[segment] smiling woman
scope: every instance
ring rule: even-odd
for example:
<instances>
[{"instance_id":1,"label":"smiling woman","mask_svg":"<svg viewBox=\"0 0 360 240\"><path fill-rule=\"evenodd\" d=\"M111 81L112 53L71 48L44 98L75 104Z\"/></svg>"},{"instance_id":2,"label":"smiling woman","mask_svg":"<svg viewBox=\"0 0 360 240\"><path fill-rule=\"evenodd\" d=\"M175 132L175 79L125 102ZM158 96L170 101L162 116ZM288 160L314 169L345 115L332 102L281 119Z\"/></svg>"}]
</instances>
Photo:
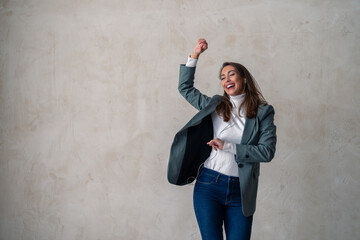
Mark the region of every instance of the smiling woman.
<instances>
[{"instance_id":1,"label":"smiling woman","mask_svg":"<svg viewBox=\"0 0 360 240\"><path fill-rule=\"evenodd\" d=\"M223 96L216 95L212 97L206 96L194 87L194 78L197 61L201 53L207 49L208 45L205 39L200 38L186 64L180 66L179 91L189 103L200 111L176 134L171 149L168 170L168 179L171 184L184 185L196 180L193 197L195 213L203 240L216 240L223 239L223 224L225 227L226 239L239 240L250 239L253 215L255 211L260 162L268 162L272 160L275 154L276 136L276 128L274 124L274 110L272 106L267 104L249 71L241 64L229 62L224 63L220 71L220 79L224 92Z\"/></svg>"},{"instance_id":2,"label":"smiling woman","mask_svg":"<svg viewBox=\"0 0 360 240\"><path fill-rule=\"evenodd\" d=\"M244 100L239 108L239 112L244 106L246 109L246 116L249 118L253 118L256 116L258 108L260 104L267 105L267 103L257 85L253 77L247 69L242 65L238 63L230 62L225 62L222 67L220 71L220 78L222 86L224 89L223 99L221 103L217 106L216 111L219 115L223 115L224 121L229 121L232 107L233 107L229 96L234 96L245 93Z\"/></svg>"},{"instance_id":3,"label":"smiling woman","mask_svg":"<svg viewBox=\"0 0 360 240\"><path fill-rule=\"evenodd\" d=\"M239 95L243 93L244 87L246 80L240 76L240 74L236 69L235 67L231 65L227 65L222 69L220 78L222 86L227 94L233 96Z\"/></svg>"}]
</instances>

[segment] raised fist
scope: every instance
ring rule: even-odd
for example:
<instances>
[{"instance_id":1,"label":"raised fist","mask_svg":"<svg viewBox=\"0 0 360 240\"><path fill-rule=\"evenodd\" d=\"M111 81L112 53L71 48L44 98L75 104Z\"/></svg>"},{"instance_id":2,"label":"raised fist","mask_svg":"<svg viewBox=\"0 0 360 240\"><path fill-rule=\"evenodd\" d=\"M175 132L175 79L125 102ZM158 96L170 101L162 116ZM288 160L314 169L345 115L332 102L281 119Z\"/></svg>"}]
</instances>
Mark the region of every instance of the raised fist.
<instances>
[{"instance_id":1,"label":"raised fist","mask_svg":"<svg viewBox=\"0 0 360 240\"><path fill-rule=\"evenodd\" d=\"M202 53L208 48L208 44L205 39L199 39L197 42L196 46L195 47L191 56L193 58L197 59L200 55Z\"/></svg>"}]
</instances>

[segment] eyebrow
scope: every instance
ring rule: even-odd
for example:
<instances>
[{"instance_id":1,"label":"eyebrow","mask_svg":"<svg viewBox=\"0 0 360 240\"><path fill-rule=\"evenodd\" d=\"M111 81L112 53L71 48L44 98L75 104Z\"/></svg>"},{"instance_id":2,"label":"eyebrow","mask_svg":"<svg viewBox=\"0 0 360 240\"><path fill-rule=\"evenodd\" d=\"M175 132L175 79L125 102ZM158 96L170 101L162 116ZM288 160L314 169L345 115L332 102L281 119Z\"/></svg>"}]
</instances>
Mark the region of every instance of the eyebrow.
<instances>
[{"instance_id":1,"label":"eyebrow","mask_svg":"<svg viewBox=\"0 0 360 240\"><path fill-rule=\"evenodd\" d=\"M235 72L235 70L231 70L226 73L229 73L233 71ZM224 76L226 74L222 74L219 76Z\"/></svg>"}]
</instances>

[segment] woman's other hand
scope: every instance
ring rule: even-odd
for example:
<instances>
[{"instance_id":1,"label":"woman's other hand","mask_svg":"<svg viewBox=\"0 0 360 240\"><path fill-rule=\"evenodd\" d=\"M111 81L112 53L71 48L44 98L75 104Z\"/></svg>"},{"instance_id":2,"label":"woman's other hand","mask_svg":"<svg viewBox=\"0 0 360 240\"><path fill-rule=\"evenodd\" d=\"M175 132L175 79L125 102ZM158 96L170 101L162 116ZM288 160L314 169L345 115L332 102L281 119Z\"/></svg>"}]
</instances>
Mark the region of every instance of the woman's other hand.
<instances>
[{"instance_id":1,"label":"woman's other hand","mask_svg":"<svg viewBox=\"0 0 360 240\"><path fill-rule=\"evenodd\" d=\"M224 145L224 141L220 140L222 139L217 138L215 139L214 139L208 142L207 144L212 147L216 152L217 150L218 149L223 150Z\"/></svg>"},{"instance_id":2,"label":"woman's other hand","mask_svg":"<svg viewBox=\"0 0 360 240\"><path fill-rule=\"evenodd\" d=\"M199 39L194 49L192 55L191 53L191 58L193 58L198 59L198 58L202 52L203 53L208 47L208 44L205 39Z\"/></svg>"}]
</instances>

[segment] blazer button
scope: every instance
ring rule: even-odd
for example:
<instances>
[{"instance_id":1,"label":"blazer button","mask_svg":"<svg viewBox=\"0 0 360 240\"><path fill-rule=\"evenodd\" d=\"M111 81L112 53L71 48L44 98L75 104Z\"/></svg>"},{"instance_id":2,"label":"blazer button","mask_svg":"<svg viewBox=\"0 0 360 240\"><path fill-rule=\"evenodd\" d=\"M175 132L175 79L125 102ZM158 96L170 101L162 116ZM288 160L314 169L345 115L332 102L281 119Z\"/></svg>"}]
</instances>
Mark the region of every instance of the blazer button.
<instances>
[{"instance_id":1,"label":"blazer button","mask_svg":"<svg viewBox=\"0 0 360 240\"><path fill-rule=\"evenodd\" d=\"M249 155L245 155L246 158L249 158Z\"/></svg>"},{"instance_id":2,"label":"blazer button","mask_svg":"<svg viewBox=\"0 0 360 240\"><path fill-rule=\"evenodd\" d=\"M238 165L239 168L243 168L244 166L244 164L240 163Z\"/></svg>"}]
</instances>

